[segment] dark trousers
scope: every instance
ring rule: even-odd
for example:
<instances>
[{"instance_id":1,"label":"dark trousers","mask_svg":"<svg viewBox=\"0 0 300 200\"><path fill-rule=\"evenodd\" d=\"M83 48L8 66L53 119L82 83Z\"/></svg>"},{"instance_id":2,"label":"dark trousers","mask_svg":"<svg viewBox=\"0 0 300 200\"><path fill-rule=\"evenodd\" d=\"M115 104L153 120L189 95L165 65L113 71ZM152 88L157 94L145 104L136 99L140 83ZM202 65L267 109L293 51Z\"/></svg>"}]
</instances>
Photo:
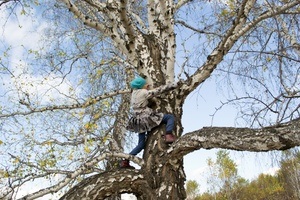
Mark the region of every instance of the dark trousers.
<instances>
[{"instance_id":1,"label":"dark trousers","mask_svg":"<svg viewBox=\"0 0 300 200\"><path fill-rule=\"evenodd\" d=\"M128 154L135 155L136 155L142 151L145 147L146 141L146 136L147 138L146 132L143 132L138 134L138 142L137 146ZM161 123L166 125L166 133L170 133L172 132L174 128L175 120L174 116L170 114L164 114L163 118Z\"/></svg>"}]
</instances>

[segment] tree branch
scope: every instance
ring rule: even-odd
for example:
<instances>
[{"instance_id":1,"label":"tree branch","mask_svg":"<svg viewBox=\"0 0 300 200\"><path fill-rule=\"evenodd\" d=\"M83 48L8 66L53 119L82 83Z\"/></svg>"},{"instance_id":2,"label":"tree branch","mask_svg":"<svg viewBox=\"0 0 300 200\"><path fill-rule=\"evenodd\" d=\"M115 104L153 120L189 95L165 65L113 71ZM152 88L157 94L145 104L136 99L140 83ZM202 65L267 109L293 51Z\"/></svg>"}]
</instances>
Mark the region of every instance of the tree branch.
<instances>
[{"instance_id":1,"label":"tree branch","mask_svg":"<svg viewBox=\"0 0 300 200\"><path fill-rule=\"evenodd\" d=\"M191 152L200 149L207 149L218 148L235 150L242 151L246 151L261 152L275 150L284 150L292 148L300 145L300 117L298 119L282 124L276 126L272 126L259 129L242 128L226 127L205 127L199 130L194 131L186 134L178 139L178 141L166 152L171 157L179 159Z\"/></svg>"},{"instance_id":2,"label":"tree branch","mask_svg":"<svg viewBox=\"0 0 300 200\"><path fill-rule=\"evenodd\" d=\"M209 27L204 27L204 29L200 30L202 29L198 29L190 25L184 21L180 20L176 20L175 23L178 24L179 24L191 30L200 34L214 35L219 37L223 36L222 35L212 32L211 32L204 30L208 28Z\"/></svg>"},{"instance_id":3,"label":"tree branch","mask_svg":"<svg viewBox=\"0 0 300 200\"><path fill-rule=\"evenodd\" d=\"M145 193L149 193L150 189L147 189L147 183L142 174L137 170L131 170L127 169L119 170L114 171L109 171L89 177L89 178L85 179L73 188L67 193L62 197L61 196L60 200L76 199L104 199L114 194L123 193L134 193L137 195Z\"/></svg>"},{"instance_id":4,"label":"tree branch","mask_svg":"<svg viewBox=\"0 0 300 200\"><path fill-rule=\"evenodd\" d=\"M10 117L12 116L23 115L28 115L34 113L49 111L60 110L72 109L85 108L96 103L97 102L101 100L115 96L121 94L126 94L131 92L131 90L122 90L118 91L115 91L110 93L106 93L87 100L85 102L81 103L74 104L70 105L58 105L50 106L39 108L31 108L30 106L30 111L24 112L16 112L12 114L2 114L1 113L0 118Z\"/></svg>"},{"instance_id":5,"label":"tree branch","mask_svg":"<svg viewBox=\"0 0 300 200\"><path fill-rule=\"evenodd\" d=\"M102 23L98 23L95 21L89 18L83 13L80 11L78 7L69 0L62 0L60 1L64 2L69 10L70 11L81 21L86 25L90 27L100 31L107 34L106 28Z\"/></svg>"},{"instance_id":6,"label":"tree branch","mask_svg":"<svg viewBox=\"0 0 300 200\"><path fill-rule=\"evenodd\" d=\"M175 11L179 10L181 7L188 3L194 1L192 0L179 0L176 5L175 7Z\"/></svg>"},{"instance_id":7,"label":"tree branch","mask_svg":"<svg viewBox=\"0 0 300 200\"><path fill-rule=\"evenodd\" d=\"M0 2L0 6L1 6L9 2L14 1L16 2L18 0L4 0Z\"/></svg>"},{"instance_id":8,"label":"tree branch","mask_svg":"<svg viewBox=\"0 0 300 200\"><path fill-rule=\"evenodd\" d=\"M244 1L243 5L241 9L238 13L236 19L235 19L232 27L228 29L227 33L219 43L218 45L207 58L206 62L187 80L183 87L181 91L182 95L188 94L195 89L198 85L206 80L210 76L217 66L223 59L224 57L232 47L238 39L260 22L264 20L275 16L281 14L289 9L294 7L300 4L297 0L290 3L288 3L283 6L270 9L266 12L263 13L258 17L256 19L245 24L248 15L251 9L251 5L252 5L254 1Z\"/></svg>"},{"instance_id":9,"label":"tree branch","mask_svg":"<svg viewBox=\"0 0 300 200\"><path fill-rule=\"evenodd\" d=\"M58 191L67 185L77 177L82 174L92 166L93 166L102 160L112 157L117 157L124 158L132 160L138 164L143 166L144 161L141 159L137 157L128 154L115 152L112 152L108 153L104 153L94 158L90 161L82 164L78 169L71 173L62 180L55 185L43 189L31 194L29 194L21 198L20 200L29 200L38 198L50 193L56 192ZM136 179L132 179L135 180L141 178L143 178L140 174ZM112 182L109 178L111 176L108 176L109 180L104 183ZM121 180L122 181L124 177L122 175ZM129 180L132 178L134 177L130 177ZM92 186L88 186L86 187L90 187ZM87 191L87 195L89 194Z\"/></svg>"}]
</instances>

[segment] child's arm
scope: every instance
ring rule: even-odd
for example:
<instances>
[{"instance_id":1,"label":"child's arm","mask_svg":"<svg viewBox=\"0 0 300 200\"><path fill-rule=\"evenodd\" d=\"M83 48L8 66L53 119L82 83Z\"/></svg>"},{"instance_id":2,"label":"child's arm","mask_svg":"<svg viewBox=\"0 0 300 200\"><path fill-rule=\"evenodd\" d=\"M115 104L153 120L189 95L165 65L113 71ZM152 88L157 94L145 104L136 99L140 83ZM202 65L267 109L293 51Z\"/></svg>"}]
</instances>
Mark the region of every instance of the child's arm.
<instances>
[{"instance_id":1,"label":"child's arm","mask_svg":"<svg viewBox=\"0 0 300 200\"><path fill-rule=\"evenodd\" d=\"M147 91L147 95L146 98L148 99L153 97L157 95L168 91L177 87L178 85L178 81L177 83L173 82L175 83L169 83L165 85L163 85L153 89Z\"/></svg>"}]
</instances>

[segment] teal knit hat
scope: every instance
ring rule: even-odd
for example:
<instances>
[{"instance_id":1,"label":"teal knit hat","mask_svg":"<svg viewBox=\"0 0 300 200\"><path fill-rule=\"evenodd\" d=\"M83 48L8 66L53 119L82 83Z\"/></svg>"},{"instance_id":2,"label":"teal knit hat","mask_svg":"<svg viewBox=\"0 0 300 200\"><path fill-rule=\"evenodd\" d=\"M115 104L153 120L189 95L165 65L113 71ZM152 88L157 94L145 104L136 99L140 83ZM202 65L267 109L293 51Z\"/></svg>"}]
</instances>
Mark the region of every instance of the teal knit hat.
<instances>
[{"instance_id":1,"label":"teal knit hat","mask_svg":"<svg viewBox=\"0 0 300 200\"><path fill-rule=\"evenodd\" d=\"M142 87L146 84L146 80L145 79L141 77L138 77L136 78L130 82L130 84L131 88L135 89L139 89L144 88Z\"/></svg>"}]
</instances>

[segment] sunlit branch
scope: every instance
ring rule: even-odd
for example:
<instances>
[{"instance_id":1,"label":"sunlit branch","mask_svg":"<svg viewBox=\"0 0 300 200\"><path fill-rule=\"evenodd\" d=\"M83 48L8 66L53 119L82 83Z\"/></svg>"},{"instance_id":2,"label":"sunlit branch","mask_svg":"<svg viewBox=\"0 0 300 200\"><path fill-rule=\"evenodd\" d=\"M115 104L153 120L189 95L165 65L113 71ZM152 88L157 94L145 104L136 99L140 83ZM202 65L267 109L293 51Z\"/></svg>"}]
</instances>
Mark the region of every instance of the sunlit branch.
<instances>
[{"instance_id":1,"label":"sunlit branch","mask_svg":"<svg viewBox=\"0 0 300 200\"><path fill-rule=\"evenodd\" d=\"M276 9L271 9L265 12L258 17L256 19L245 24L247 18L247 14L250 12L251 6L255 1L244 1L243 7L240 9L236 19L235 19L232 27L228 30L226 34L222 39L217 46L208 57L207 61L203 65L203 66L198 69L191 77L183 91L188 90L186 91L191 91L204 81L209 77L216 67L223 59L223 58L235 43L238 39L260 22L266 19L274 16L280 14L288 9L300 4L297 0L286 4Z\"/></svg>"},{"instance_id":2,"label":"sunlit branch","mask_svg":"<svg viewBox=\"0 0 300 200\"><path fill-rule=\"evenodd\" d=\"M243 128L225 127L205 127L199 130L185 134L185 135L179 138L177 142L172 145L172 147L167 150L167 154L168 154L170 158L176 158L180 159L185 155L198 149L207 149L218 148L235 150L242 151L248 151L259 152L277 150L283 150L295 147L300 144L300 118L283 124L279 124L275 126L266 127L258 129Z\"/></svg>"},{"instance_id":3,"label":"sunlit branch","mask_svg":"<svg viewBox=\"0 0 300 200\"><path fill-rule=\"evenodd\" d=\"M88 27L96 28L94 29L99 30L105 33L106 27L104 25L93 20L88 18L84 13L80 12L79 8L69 0L60 0L65 3L71 12L81 20L84 24L90 26Z\"/></svg>"}]
</instances>

